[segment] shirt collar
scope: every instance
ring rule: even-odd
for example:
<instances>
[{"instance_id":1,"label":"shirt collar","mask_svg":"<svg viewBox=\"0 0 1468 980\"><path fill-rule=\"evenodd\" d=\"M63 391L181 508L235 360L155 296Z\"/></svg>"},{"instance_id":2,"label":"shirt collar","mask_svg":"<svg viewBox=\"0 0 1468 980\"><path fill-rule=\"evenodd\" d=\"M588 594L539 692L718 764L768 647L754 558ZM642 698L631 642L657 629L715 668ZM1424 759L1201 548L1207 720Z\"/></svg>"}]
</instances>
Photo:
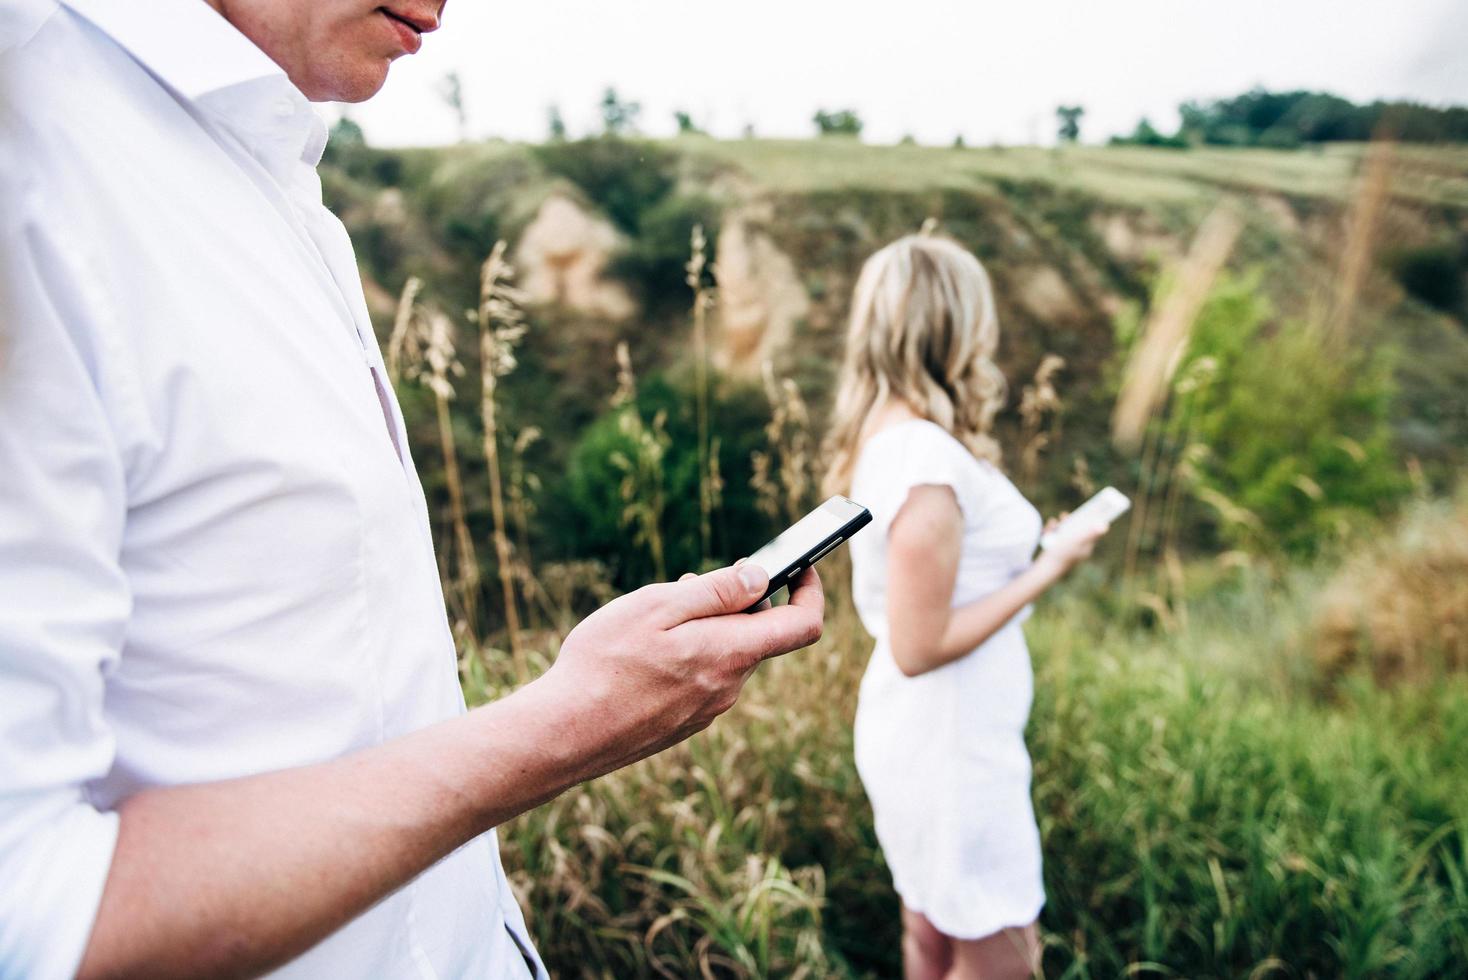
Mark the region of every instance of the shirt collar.
<instances>
[{"instance_id":1,"label":"shirt collar","mask_svg":"<svg viewBox=\"0 0 1468 980\"><path fill-rule=\"evenodd\" d=\"M58 5L56 0L11 0L0 5L0 53L23 44L55 13Z\"/></svg>"},{"instance_id":2,"label":"shirt collar","mask_svg":"<svg viewBox=\"0 0 1468 980\"><path fill-rule=\"evenodd\" d=\"M176 94L225 126L273 171L301 161L314 167L319 161L326 142L325 125L279 65L204 0L150 0L145 6L126 0L60 0L114 40L142 66Z\"/></svg>"}]
</instances>

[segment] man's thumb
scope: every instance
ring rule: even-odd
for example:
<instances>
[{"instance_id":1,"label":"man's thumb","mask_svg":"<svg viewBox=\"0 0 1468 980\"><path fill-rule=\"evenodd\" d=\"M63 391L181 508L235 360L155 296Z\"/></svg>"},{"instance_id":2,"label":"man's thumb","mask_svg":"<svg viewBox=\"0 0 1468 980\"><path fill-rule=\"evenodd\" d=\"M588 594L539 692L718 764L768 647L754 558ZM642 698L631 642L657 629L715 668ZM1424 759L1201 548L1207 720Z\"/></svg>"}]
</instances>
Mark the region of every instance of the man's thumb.
<instances>
[{"instance_id":1,"label":"man's thumb","mask_svg":"<svg viewBox=\"0 0 1468 980\"><path fill-rule=\"evenodd\" d=\"M672 606L669 611L674 625L690 620L741 612L753 606L763 597L769 581L767 572L758 565L746 562L739 565L716 570L693 578L673 583L676 590L670 590Z\"/></svg>"}]
</instances>

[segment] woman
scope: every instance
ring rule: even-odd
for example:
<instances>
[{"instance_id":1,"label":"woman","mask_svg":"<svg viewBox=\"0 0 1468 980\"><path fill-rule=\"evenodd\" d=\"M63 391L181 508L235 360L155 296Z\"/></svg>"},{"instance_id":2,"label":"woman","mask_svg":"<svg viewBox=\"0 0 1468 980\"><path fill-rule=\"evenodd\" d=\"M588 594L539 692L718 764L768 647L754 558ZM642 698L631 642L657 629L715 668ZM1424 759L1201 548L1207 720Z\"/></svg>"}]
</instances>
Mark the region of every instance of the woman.
<instances>
[{"instance_id":1,"label":"woman","mask_svg":"<svg viewBox=\"0 0 1468 980\"><path fill-rule=\"evenodd\" d=\"M873 806L877 833L903 904L903 955L908 979L1025 977L1038 967L1037 916L1044 902L1039 838L1029 794L1030 762L1023 739L1034 681L1021 625L1031 602L1090 554L1105 528L1092 528L1072 543L1034 554L1041 531L1041 517L997 467L1000 453L988 430L1005 394L1004 380L993 362L999 331L988 276L976 258L949 240L915 236L899 240L869 258L857 283L830 444L832 490L846 490L873 512L873 527L852 539L853 589L858 613L877 643L861 685L855 732L856 764Z\"/></svg>"}]
</instances>

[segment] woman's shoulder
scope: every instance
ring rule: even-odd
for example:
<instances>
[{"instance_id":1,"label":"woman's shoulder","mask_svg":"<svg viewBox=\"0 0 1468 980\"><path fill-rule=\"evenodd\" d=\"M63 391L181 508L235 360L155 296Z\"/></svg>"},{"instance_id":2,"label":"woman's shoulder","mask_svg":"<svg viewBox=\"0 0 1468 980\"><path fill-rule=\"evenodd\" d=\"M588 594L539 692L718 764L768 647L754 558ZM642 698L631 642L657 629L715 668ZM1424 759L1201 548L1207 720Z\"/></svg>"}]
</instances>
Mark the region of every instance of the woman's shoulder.
<instances>
[{"instance_id":1,"label":"woman's shoulder","mask_svg":"<svg viewBox=\"0 0 1468 980\"><path fill-rule=\"evenodd\" d=\"M972 455L954 435L937 423L921 418L906 418L889 423L867 437L863 444L861 456L865 456L869 452L891 453L906 450L917 444L929 449L956 450L967 457Z\"/></svg>"},{"instance_id":2,"label":"woman's shoulder","mask_svg":"<svg viewBox=\"0 0 1468 980\"><path fill-rule=\"evenodd\" d=\"M911 487L928 484L952 486L962 506L984 478L980 463L964 445L939 425L923 419L909 419L889 424L866 438L853 475L852 495L873 509L874 514L899 508Z\"/></svg>"}]
</instances>

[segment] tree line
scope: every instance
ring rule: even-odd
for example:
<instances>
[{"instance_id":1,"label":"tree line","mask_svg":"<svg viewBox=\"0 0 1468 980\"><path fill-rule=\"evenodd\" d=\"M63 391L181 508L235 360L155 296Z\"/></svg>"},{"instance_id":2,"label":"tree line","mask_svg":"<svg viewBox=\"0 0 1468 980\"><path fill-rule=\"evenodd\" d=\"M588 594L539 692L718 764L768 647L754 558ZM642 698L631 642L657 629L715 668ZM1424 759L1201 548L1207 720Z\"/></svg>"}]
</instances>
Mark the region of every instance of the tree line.
<instances>
[{"instance_id":1,"label":"tree line","mask_svg":"<svg viewBox=\"0 0 1468 980\"><path fill-rule=\"evenodd\" d=\"M1185 147L1193 145L1248 146L1287 148L1312 143L1367 140L1380 136L1411 143L1468 142L1468 106L1434 106L1408 101L1376 101L1360 104L1330 93L1304 90L1277 92L1256 88L1236 97L1208 100L1189 100L1179 105L1180 125L1174 134L1163 134L1144 117L1131 134L1112 138L1113 144Z\"/></svg>"}]
</instances>

